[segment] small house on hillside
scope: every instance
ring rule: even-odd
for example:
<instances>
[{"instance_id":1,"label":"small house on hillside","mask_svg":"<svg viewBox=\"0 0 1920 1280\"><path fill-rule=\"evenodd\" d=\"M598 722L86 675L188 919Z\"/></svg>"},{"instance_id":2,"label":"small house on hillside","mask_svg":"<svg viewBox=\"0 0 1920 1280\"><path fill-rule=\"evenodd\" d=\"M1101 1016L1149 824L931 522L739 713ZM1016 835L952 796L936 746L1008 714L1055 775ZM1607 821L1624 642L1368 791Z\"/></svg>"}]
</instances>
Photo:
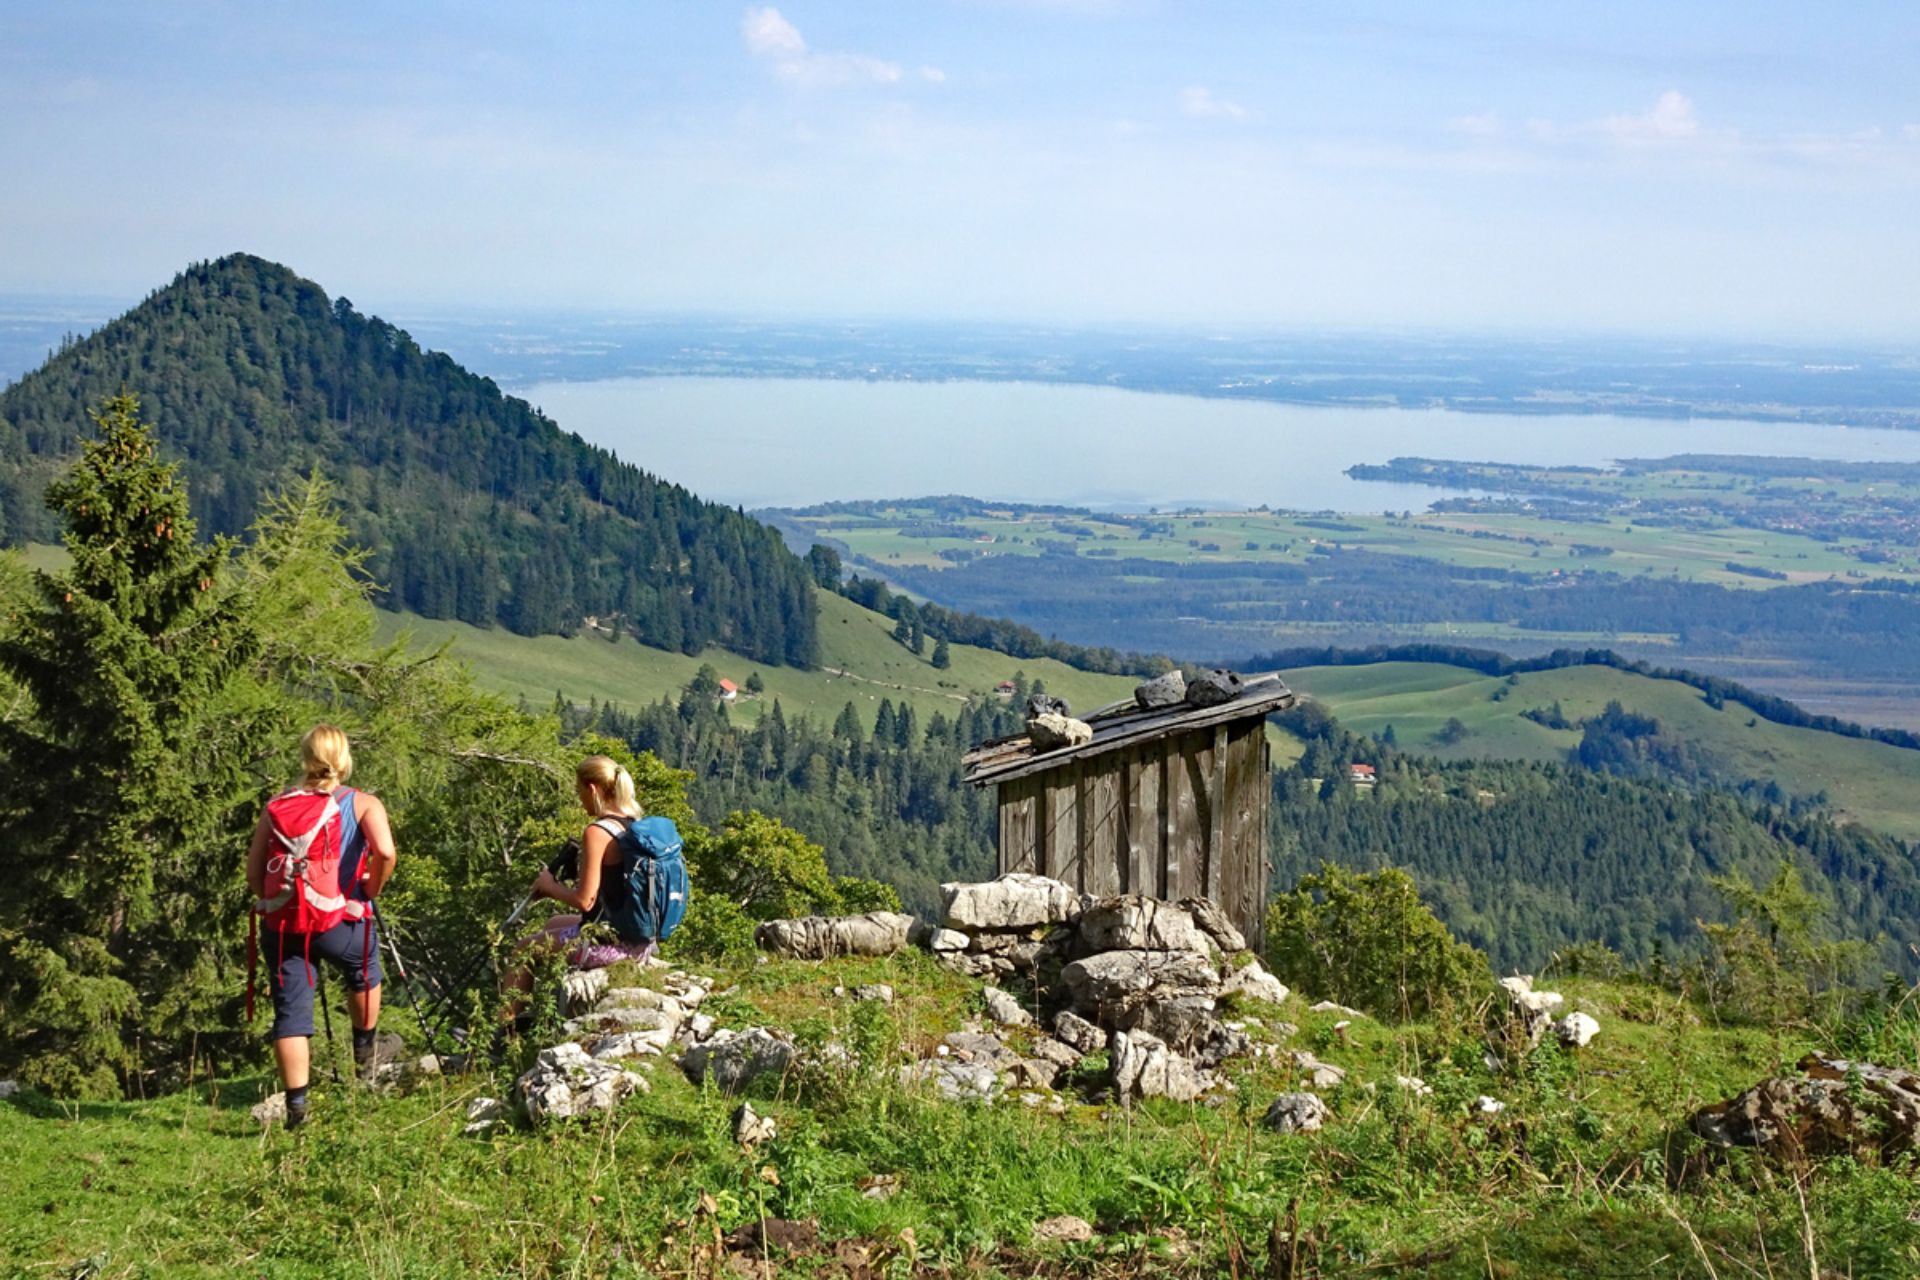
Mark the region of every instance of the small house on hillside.
<instances>
[{"instance_id":1,"label":"small house on hillside","mask_svg":"<svg viewBox=\"0 0 1920 1280\"><path fill-rule=\"evenodd\" d=\"M1095 895L1138 893L1169 900L1203 896L1219 905L1256 947L1261 939L1270 872L1268 830L1272 775L1265 717L1294 703L1295 695L1275 676L1249 681L1232 700L1205 707L1186 703L1142 710L1130 702L1086 716L1091 741L1040 752L1026 734L982 743L962 758L967 782L998 787L998 871L1040 873Z\"/></svg>"},{"instance_id":2,"label":"small house on hillside","mask_svg":"<svg viewBox=\"0 0 1920 1280\"><path fill-rule=\"evenodd\" d=\"M739 686L730 679L723 678L718 681L720 701L727 702L736 701L739 696Z\"/></svg>"},{"instance_id":3,"label":"small house on hillside","mask_svg":"<svg viewBox=\"0 0 1920 1280\"><path fill-rule=\"evenodd\" d=\"M1356 787L1372 787L1378 780L1376 767L1370 764L1360 763L1355 763L1350 766L1349 780Z\"/></svg>"}]
</instances>

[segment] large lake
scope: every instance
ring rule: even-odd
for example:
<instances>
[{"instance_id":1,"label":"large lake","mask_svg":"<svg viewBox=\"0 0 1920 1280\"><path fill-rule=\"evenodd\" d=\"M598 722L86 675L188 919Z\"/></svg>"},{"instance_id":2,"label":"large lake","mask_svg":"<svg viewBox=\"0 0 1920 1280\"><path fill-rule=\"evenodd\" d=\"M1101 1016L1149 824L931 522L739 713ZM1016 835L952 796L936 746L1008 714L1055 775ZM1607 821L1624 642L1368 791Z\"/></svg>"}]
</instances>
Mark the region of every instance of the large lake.
<instances>
[{"instance_id":1,"label":"large lake","mask_svg":"<svg viewBox=\"0 0 1920 1280\"><path fill-rule=\"evenodd\" d=\"M1377 511L1423 508L1443 492L1429 487L1350 481L1345 467L1405 455L1521 463L1602 465L1616 458L1695 452L1810 456L1835 459L1920 461L1920 432L1711 420L1675 421L1596 415L1530 416L1420 410L1307 407L1150 394L1096 387L1004 382L876 382L758 378L657 377L540 384L517 390L565 428L707 498L751 507L954 493L998 499L1121 508L1188 505Z\"/></svg>"}]
</instances>

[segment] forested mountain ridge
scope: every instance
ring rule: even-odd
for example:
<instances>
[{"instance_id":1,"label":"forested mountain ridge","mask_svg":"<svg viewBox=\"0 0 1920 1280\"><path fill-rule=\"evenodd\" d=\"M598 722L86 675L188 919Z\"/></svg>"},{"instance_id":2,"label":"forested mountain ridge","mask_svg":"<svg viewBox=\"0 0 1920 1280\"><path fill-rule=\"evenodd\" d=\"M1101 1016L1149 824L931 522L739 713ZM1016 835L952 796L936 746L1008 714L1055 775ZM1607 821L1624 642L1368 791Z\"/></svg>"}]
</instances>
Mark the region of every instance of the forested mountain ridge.
<instances>
[{"instance_id":1,"label":"forested mountain ridge","mask_svg":"<svg viewBox=\"0 0 1920 1280\"><path fill-rule=\"evenodd\" d=\"M735 509L709 503L563 431L541 412L384 322L274 263L240 253L193 267L88 338L64 344L43 367L0 393L0 537L11 543L53 539L56 530L40 499L47 482L76 451L92 410L110 395L132 390L168 451L182 459L196 518L208 532L244 533L266 491L290 471L319 467L335 482L352 537L373 552L370 568L397 608L532 634L573 631L587 614L606 619L649 645L691 653L716 643L769 664L810 665L818 643L810 576L773 530Z\"/></svg>"}]
</instances>

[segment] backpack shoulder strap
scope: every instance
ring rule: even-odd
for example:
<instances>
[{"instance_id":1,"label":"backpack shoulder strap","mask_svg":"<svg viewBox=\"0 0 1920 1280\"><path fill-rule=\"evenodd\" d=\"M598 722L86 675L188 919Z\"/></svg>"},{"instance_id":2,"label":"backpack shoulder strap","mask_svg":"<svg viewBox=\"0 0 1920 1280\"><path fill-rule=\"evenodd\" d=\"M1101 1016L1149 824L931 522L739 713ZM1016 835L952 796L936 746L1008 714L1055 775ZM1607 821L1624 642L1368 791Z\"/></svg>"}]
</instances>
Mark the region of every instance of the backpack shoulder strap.
<instances>
[{"instance_id":1,"label":"backpack shoulder strap","mask_svg":"<svg viewBox=\"0 0 1920 1280\"><path fill-rule=\"evenodd\" d=\"M589 827L597 827L604 831L613 839L617 841L621 840L627 836L629 829L628 823L621 819L613 817L602 817L591 823Z\"/></svg>"}]
</instances>

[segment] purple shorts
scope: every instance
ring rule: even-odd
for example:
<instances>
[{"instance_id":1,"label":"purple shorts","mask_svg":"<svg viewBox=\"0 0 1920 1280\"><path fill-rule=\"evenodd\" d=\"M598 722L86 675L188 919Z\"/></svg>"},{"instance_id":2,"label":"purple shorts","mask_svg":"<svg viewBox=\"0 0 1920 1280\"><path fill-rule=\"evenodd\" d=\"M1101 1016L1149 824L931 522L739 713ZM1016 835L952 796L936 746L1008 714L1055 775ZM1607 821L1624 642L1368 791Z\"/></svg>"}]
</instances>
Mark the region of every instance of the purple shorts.
<instances>
[{"instance_id":1,"label":"purple shorts","mask_svg":"<svg viewBox=\"0 0 1920 1280\"><path fill-rule=\"evenodd\" d=\"M569 955L569 963L577 969L595 969L608 967L620 961L631 960L643 963L652 958L657 946L653 941L635 944L616 942L581 942ZM553 935L558 941L570 942L579 938L583 926L576 924L558 931Z\"/></svg>"}]
</instances>

